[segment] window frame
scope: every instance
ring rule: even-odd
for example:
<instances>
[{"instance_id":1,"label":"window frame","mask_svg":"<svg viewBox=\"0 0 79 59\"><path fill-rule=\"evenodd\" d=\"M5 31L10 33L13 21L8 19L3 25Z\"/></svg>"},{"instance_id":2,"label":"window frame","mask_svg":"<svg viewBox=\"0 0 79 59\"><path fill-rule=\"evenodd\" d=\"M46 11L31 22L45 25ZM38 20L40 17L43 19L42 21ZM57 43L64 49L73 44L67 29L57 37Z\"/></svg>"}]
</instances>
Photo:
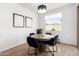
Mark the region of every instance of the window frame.
<instances>
[{"instance_id":1,"label":"window frame","mask_svg":"<svg viewBox=\"0 0 79 59\"><path fill-rule=\"evenodd\" d=\"M61 13L61 18L60 18L61 24L60 25L61 25L61 30L54 30L54 31L61 31L62 30L62 12L57 12L57 13ZM52 24L48 24L45 22L45 26L50 25L51 26ZM47 31L53 31L52 29L48 30L45 28ZM55 13L50 15L54 15ZM46 18L45 21L46 21ZM48 15L49 16L49 15ZM54 23L53 24L54 24Z\"/></svg>"}]
</instances>

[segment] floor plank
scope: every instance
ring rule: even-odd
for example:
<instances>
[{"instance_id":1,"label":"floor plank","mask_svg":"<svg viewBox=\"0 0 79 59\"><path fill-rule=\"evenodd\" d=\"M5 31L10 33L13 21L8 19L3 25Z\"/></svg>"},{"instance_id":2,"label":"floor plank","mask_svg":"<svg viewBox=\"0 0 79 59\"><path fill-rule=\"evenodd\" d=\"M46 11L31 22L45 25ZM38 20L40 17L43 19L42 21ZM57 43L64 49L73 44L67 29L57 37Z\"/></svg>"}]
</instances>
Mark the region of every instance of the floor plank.
<instances>
[{"instance_id":1,"label":"floor plank","mask_svg":"<svg viewBox=\"0 0 79 59\"><path fill-rule=\"evenodd\" d=\"M57 44L58 48L58 50L59 51L55 52L55 56L79 56L79 49L78 51L77 47L63 44ZM27 51L28 53L28 46L25 42L25 44L23 44L14 48L1 52L0 51L0 56L28 56ZM51 53L49 52L47 53L43 52L37 55L40 56L51 56ZM34 53L34 49L32 48L31 47L30 53ZM49 48L52 50L52 47ZM34 56L33 54L32 56Z\"/></svg>"}]
</instances>

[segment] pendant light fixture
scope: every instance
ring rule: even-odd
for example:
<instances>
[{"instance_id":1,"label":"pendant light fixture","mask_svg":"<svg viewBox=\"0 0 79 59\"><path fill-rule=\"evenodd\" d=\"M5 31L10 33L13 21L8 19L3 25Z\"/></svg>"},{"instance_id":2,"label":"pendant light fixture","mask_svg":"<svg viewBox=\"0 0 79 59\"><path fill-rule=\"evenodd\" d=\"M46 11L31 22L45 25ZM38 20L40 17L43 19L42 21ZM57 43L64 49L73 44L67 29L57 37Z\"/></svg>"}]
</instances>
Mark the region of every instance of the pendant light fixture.
<instances>
[{"instance_id":1,"label":"pendant light fixture","mask_svg":"<svg viewBox=\"0 0 79 59\"><path fill-rule=\"evenodd\" d=\"M47 7L44 5L39 5L38 8L38 13L45 13L47 11Z\"/></svg>"}]
</instances>

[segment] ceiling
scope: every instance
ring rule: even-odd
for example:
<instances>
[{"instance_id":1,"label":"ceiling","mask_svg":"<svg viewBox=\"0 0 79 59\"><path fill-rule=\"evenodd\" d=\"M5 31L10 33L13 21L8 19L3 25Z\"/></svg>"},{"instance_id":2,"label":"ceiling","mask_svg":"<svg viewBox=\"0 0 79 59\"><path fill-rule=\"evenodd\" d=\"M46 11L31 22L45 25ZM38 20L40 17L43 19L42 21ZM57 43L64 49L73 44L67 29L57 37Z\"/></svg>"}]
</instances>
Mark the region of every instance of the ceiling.
<instances>
[{"instance_id":1,"label":"ceiling","mask_svg":"<svg viewBox=\"0 0 79 59\"><path fill-rule=\"evenodd\" d=\"M53 9L62 7L70 4L71 3L20 3L18 4L24 7L29 9L34 12L37 12L37 8L39 4L40 6L42 4L47 6L47 9L48 11Z\"/></svg>"}]
</instances>

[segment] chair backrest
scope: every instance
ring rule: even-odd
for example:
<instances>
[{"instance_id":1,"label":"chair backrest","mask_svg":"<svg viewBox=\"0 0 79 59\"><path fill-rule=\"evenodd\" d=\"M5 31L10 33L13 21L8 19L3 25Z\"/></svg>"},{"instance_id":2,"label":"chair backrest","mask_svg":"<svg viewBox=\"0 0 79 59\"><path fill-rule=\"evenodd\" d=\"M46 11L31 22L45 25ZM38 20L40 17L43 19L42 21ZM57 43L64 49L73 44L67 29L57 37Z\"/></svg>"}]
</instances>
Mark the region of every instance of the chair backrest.
<instances>
[{"instance_id":1,"label":"chair backrest","mask_svg":"<svg viewBox=\"0 0 79 59\"><path fill-rule=\"evenodd\" d=\"M37 43L35 39L31 37L27 37L27 42L29 46L36 48L38 47Z\"/></svg>"},{"instance_id":2,"label":"chair backrest","mask_svg":"<svg viewBox=\"0 0 79 59\"><path fill-rule=\"evenodd\" d=\"M45 34L52 35L51 33L47 33Z\"/></svg>"},{"instance_id":3,"label":"chair backrest","mask_svg":"<svg viewBox=\"0 0 79 59\"><path fill-rule=\"evenodd\" d=\"M29 36L35 35L35 33L30 33Z\"/></svg>"},{"instance_id":4,"label":"chair backrest","mask_svg":"<svg viewBox=\"0 0 79 59\"><path fill-rule=\"evenodd\" d=\"M54 38L53 44L55 45L57 42L59 35L56 35Z\"/></svg>"},{"instance_id":5,"label":"chair backrest","mask_svg":"<svg viewBox=\"0 0 79 59\"><path fill-rule=\"evenodd\" d=\"M57 34L55 37L50 39L49 42L50 45L55 45L57 42L57 40L59 36Z\"/></svg>"},{"instance_id":6,"label":"chair backrest","mask_svg":"<svg viewBox=\"0 0 79 59\"><path fill-rule=\"evenodd\" d=\"M41 29L37 29L37 34L42 34L43 30Z\"/></svg>"}]
</instances>

